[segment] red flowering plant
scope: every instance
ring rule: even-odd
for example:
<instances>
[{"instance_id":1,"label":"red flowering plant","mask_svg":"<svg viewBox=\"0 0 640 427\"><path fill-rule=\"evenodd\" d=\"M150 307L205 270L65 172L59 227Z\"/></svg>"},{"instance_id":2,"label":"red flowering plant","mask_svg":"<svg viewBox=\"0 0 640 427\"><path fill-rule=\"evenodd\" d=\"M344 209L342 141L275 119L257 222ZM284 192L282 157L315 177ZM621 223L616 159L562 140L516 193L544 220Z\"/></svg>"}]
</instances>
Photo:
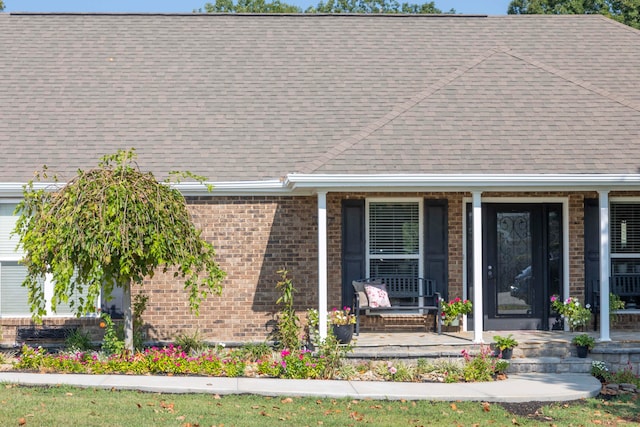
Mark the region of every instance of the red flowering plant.
<instances>
[{"instance_id":1,"label":"red flowering plant","mask_svg":"<svg viewBox=\"0 0 640 427\"><path fill-rule=\"evenodd\" d=\"M460 298L456 298L446 303L444 299L441 299L441 319L444 325L451 325L453 321L462 315L466 315L471 313L472 309L472 302L469 300L463 300Z\"/></svg>"}]
</instances>

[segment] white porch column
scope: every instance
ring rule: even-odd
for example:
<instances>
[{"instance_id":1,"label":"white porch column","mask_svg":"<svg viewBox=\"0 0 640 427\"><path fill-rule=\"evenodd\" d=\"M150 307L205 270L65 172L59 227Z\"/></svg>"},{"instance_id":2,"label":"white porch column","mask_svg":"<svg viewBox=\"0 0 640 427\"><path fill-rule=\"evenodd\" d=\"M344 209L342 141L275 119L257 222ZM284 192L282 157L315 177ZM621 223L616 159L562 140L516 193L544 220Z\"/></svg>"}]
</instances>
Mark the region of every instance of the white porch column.
<instances>
[{"instance_id":1,"label":"white porch column","mask_svg":"<svg viewBox=\"0 0 640 427\"><path fill-rule=\"evenodd\" d=\"M473 221L473 234L472 238L473 244L473 294L472 298L474 314L474 337L473 341L476 343L483 343L483 264L482 241L482 207L481 192L473 192L473 207L473 213L472 217Z\"/></svg>"},{"instance_id":2,"label":"white porch column","mask_svg":"<svg viewBox=\"0 0 640 427\"><path fill-rule=\"evenodd\" d=\"M600 336L599 341L611 341L610 335L609 304L610 282L610 252L609 229L609 204L608 191L599 191L599 206L600 228Z\"/></svg>"},{"instance_id":3,"label":"white porch column","mask_svg":"<svg viewBox=\"0 0 640 427\"><path fill-rule=\"evenodd\" d=\"M327 302L328 296L327 273L328 266L327 257L327 211L326 192L318 192L318 282L318 302L319 324L319 332L321 340L327 338Z\"/></svg>"}]
</instances>

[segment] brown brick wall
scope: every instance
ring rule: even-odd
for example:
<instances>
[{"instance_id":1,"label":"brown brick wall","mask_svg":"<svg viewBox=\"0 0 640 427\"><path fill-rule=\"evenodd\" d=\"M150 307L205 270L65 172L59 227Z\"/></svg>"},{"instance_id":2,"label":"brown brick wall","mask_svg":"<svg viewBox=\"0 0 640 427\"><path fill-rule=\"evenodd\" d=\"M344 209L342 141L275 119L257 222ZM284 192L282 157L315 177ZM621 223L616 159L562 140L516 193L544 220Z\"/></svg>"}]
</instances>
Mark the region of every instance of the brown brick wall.
<instances>
[{"instance_id":1,"label":"brown brick wall","mask_svg":"<svg viewBox=\"0 0 640 427\"><path fill-rule=\"evenodd\" d=\"M275 302L279 296L274 286L280 278L276 271L282 268L287 269L296 289L295 303L301 312L316 305L317 293L317 202L315 197L216 197L212 198L190 198L188 202L196 225L203 230L203 236L215 245L218 263L227 274L222 296L209 296L200 307L200 316L195 316L189 309L187 296L180 281L174 279L171 273L157 275L146 283L143 290L149 297L148 308L143 318L149 326L150 339L172 340L179 334L190 334L197 330L202 337L212 341L231 342L260 341L266 339L277 308Z\"/></svg>"}]
</instances>

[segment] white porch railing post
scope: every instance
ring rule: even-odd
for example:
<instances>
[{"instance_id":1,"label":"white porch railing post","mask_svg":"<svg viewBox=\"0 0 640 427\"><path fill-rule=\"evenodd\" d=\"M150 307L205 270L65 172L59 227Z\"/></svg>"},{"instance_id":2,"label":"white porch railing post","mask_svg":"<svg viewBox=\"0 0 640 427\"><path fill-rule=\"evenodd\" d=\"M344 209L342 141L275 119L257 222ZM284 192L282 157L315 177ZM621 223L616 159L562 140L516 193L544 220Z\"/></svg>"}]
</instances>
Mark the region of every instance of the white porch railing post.
<instances>
[{"instance_id":1,"label":"white porch railing post","mask_svg":"<svg viewBox=\"0 0 640 427\"><path fill-rule=\"evenodd\" d=\"M317 196L318 200L318 298L319 330L320 338L324 340L327 336L327 304L328 296L327 273L328 264L327 259L327 211L326 192L318 192Z\"/></svg>"},{"instance_id":2,"label":"white porch railing post","mask_svg":"<svg viewBox=\"0 0 640 427\"><path fill-rule=\"evenodd\" d=\"M474 343L483 343L483 264L482 241L482 205L481 192L473 192L473 213L472 217L473 221L473 234L472 238L473 242L473 299Z\"/></svg>"},{"instance_id":3,"label":"white porch railing post","mask_svg":"<svg viewBox=\"0 0 640 427\"><path fill-rule=\"evenodd\" d=\"M610 251L609 228L609 202L608 191L599 191L600 235L600 336L599 341L611 341L610 334L609 306L610 280Z\"/></svg>"}]
</instances>

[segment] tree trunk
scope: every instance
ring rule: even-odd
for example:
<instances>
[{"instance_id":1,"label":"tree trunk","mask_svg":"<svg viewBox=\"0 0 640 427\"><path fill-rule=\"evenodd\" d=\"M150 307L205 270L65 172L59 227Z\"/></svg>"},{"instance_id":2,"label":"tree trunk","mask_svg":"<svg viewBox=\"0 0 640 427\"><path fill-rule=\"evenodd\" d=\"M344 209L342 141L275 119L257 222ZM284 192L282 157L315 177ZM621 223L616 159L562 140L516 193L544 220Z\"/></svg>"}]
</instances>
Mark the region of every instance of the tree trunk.
<instances>
[{"instance_id":1,"label":"tree trunk","mask_svg":"<svg viewBox=\"0 0 640 427\"><path fill-rule=\"evenodd\" d=\"M134 353L133 330L133 318L131 298L131 286L132 285L128 284L123 287L123 296L124 324L124 342L125 350L129 351L130 353Z\"/></svg>"}]
</instances>

